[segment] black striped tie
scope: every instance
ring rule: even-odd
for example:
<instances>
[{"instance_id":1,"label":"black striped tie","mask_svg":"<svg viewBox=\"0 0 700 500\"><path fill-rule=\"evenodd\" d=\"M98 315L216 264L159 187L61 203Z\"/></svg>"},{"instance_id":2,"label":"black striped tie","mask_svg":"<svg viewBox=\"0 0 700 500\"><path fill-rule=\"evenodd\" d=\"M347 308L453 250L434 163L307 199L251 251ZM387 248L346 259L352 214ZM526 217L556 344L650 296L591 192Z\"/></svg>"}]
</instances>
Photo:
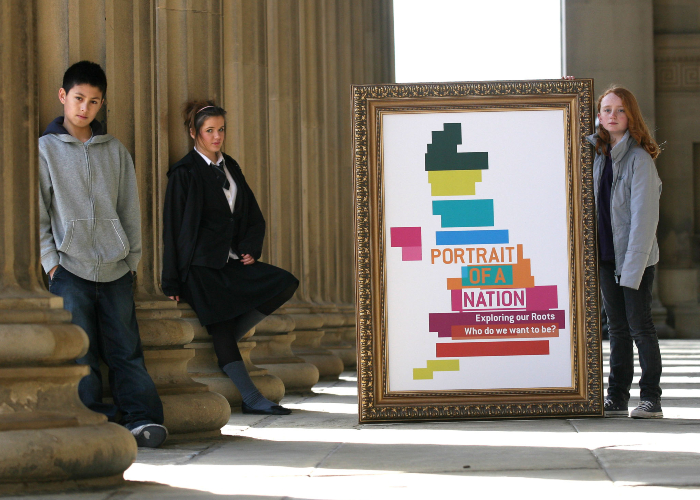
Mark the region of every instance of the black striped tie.
<instances>
[{"instance_id":1,"label":"black striped tie","mask_svg":"<svg viewBox=\"0 0 700 500\"><path fill-rule=\"evenodd\" d=\"M223 162L221 162L221 165L212 163L210 164L213 168L215 174L217 178L222 184L222 185L225 190L229 190L230 184L224 170L223 166Z\"/></svg>"}]
</instances>

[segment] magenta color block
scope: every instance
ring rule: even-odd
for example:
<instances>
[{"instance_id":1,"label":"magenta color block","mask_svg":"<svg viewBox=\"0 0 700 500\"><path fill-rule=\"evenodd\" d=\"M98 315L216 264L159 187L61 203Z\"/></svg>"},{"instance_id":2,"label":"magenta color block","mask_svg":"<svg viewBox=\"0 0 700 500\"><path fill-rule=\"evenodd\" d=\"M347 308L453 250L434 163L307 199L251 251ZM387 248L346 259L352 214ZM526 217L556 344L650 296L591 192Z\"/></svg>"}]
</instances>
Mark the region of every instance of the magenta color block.
<instances>
[{"instance_id":1,"label":"magenta color block","mask_svg":"<svg viewBox=\"0 0 700 500\"><path fill-rule=\"evenodd\" d=\"M390 227L391 241L391 247L422 247L421 236L421 227Z\"/></svg>"},{"instance_id":2,"label":"magenta color block","mask_svg":"<svg viewBox=\"0 0 700 500\"><path fill-rule=\"evenodd\" d=\"M429 313L429 332L438 332L438 337L451 337L451 330L453 326L485 326L491 324L510 324L514 325L536 322L549 322L556 323L559 329L565 329L565 310L513 311L491 310L493 311L475 312ZM453 308L455 307L455 297L454 293L459 291L452 290ZM533 319L533 314L537 315L537 319ZM554 320L549 316L554 315Z\"/></svg>"},{"instance_id":3,"label":"magenta color block","mask_svg":"<svg viewBox=\"0 0 700 500\"><path fill-rule=\"evenodd\" d=\"M462 311L462 289L455 290L451 290L451 297L452 311ZM430 317L434 316L430 313Z\"/></svg>"},{"instance_id":4,"label":"magenta color block","mask_svg":"<svg viewBox=\"0 0 700 500\"><path fill-rule=\"evenodd\" d=\"M536 287L526 289L526 303L528 311L536 311L554 309L558 307L557 285L552 285L550 286L534 286Z\"/></svg>"},{"instance_id":5,"label":"magenta color block","mask_svg":"<svg viewBox=\"0 0 700 500\"><path fill-rule=\"evenodd\" d=\"M415 247L402 247L402 261L422 261L422 248L419 246Z\"/></svg>"}]
</instances>

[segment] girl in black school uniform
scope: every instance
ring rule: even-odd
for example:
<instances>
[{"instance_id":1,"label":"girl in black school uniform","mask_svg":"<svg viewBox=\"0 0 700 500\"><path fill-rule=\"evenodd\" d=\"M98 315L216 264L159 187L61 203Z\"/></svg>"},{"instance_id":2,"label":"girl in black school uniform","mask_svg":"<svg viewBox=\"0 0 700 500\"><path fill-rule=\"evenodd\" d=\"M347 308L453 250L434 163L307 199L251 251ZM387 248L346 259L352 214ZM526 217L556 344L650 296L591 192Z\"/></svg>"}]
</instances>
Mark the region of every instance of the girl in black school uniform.
<instances>
[{"instance_id":1,"label":"girl in black school uniform","mask_svg":"<svg viewBox=\"0 0 700 500\"><path fill-rule=\"evenodd\" d=\"M225 110L210 101L194 101L186 103L183 113L185 126L194 141L194 149L169 168L164 210L162 291L172 299L185 301L192 307L212 338L219 365L235 384L243 397L242 412L247 413L286 415L292 411L266 399L253 384L243 363L237 343L249 330L291 298L298 287L299 281L289 272L260 261L265 231L265 220L236 160L221 152L225 136Z\"/></svg>"}]
</instances>

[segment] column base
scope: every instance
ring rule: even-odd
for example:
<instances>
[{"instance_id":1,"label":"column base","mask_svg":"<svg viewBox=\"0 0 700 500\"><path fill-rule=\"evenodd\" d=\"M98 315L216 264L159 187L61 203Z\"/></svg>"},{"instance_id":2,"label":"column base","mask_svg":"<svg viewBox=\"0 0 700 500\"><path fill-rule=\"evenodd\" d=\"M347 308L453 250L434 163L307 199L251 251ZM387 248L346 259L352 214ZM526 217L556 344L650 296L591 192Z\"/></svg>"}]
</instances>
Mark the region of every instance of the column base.
<instances>
[{"instance_id":1,"label":"column base","mask_svg":"<svg viewBox=\"0 0 700 500\"><path fill-rule=\"evenodd\" d=\"M271 374L280 379L284 385L285 393L308 393L319 380L319 370L315 365L297 356L292 352L291 345L296 337L294 333L286 333L265 335L256 333L253 338L256 342L256 347L251 353L251 360L258 366L265 369Z\"/></svg>"},{"instance_id":2,"label":"column base","mask_svg":"<svg viewBox=\"0 0 700 500\"><path fill-rule=\"evenodd\" d=\"M210 390L223 396L228 402L230 407L240 407L242 402L240 393L228 376L219 368L211 337L193 313L190 309L185 319L191 326L194 332L194 341L185 346L194 353L193 357L188 366L188 373L194 380L207 386ZM252 381L261 393L271 401L278 402L284 397L285 387L282 380L255 364L251 360L251 351L255 348L256 343L249 335L238 343L241 355Z\"/></svg>"},{"instance_id":3,"label":"column base","mask_svg":"<svg viewBox=\"0 0 700 500\"><path fill-rule=\"evenodd\" d=\"M664 307L659 303L657 307L653 306L656 304L652 304L652 318L657 334L658 338L665 339L669 339L678 337L675 331L667 322L668 314L668 309Z\"/></svg>"},{"instance_id":4,"label":"column base","mask_svg":"<svg viewBox=\"0 0 700 500\"><path fill-rule=\"evenodd\" d=\"M700 303L698 303L698 269L686 269L659 269L659 291L661 300L668 310L669 321L674 329L676 338L700 338Z\"/></svg>"},{"instance_id":5,"label":"column base","mask_svg":"<svg viewBox=\"0 0 700 500\"><path fill-rule=\"evenodd\" d=\"M137 448L134 438L127 429L107 421L106 416L91 411L80 401L77 389L79 382L88 372L88 366L76 364L74 360L86 353L88 340L81 328L66 322L70 315L62 309L62 298L52 297L41 305L42 298L0 300L0 349L0 492L22 492L57 489L72 484L108 484L118 479L136 458ZM44 323L17 323L23 319L30 321L44 320Z\"/></svg>"},{"instance_id":6,"label":"column base","mask_svg":"<svg viewBox=\"0 0 700 500\"><path fill-rule=\"evenodd\" d=\"M79 480L51 481L0 484L0 497L11 495L47 494L53 492L63 494L73 491L95 490L106 489L114 489L127 483L122 473L109 477L95 478Z\"/></svg>"},{"instance_id":7,"label":"column base","mask_svg":"<svg viewBox=\"0 0 700 500\"><path fill-rule=\"evenodd\" d=\"M194 332L190 321L182 317L189 308L179 308L175 302L168 300L137 300L137 316L144 349L144 357L150 375L155 383L163 404L165 420L164 424L168 429L171 438L175 439L178 434L185 440L203 434L210 436L220 435L220 430L230 419L230 407L227 401L222 395L210 391L208 386L193 380L188 372L188 365L196 353L184 346L193 340Z\"/></svg>"},{"instance_id":8,"label":"column base","mask_svg":"<svg viewBox=\"0 0 700 500\"><path fill-rule=\"evenodd\" d=\"M269 373L282 380L286 393L310 393L311 389L319 380L319 373L317 368L294 354L291 347L296 337L294 333L290 333L295 327L295 322L292 316L284 313L276 313L269 316L255 327L255 335L250 339L256 341L256 346L251 352L251 361L259 367L266 369Z\"/></svg>"},{"instance_id":9,"label":"column base","mask_svg":"<svg viewBox=\"0 0 700 500\"><path fill-rule=\"evenodd\" d=\"M168 395L161 395L165 417L164 425L168 428L170 436L174 438L178 435L184 438L190 438L201 433L205 433L211 436L218 436L222 427L227 424L230 417L230 407L227 400L220 394L207 390L196 393L184 393Z\"/></svg>"},{"instance_id":10,"label":"column base","mask_svg":"<svg viewBox=\"0 0 700 500\"><path fill-rule=\"evenodd\" d=\"M137 446L132 434L125 428L113 423L106 423L95 425L79 425L72 427L4 431L0 433L0 491L23 491L36 487L49 489L63 487L68 484L77 484L94 483L101 484L117 481L136 458Z\"/></svg>"},{"instance_id":11,"label":"column base","mask_svg":"<svg viewBox=\"0 0 700 500\"><path fill-rule=\"evenodd\" d=\"M330 351L321 347L321 340L326 333L322 330L295 330L296 339L292 346L294 354L317 367L320 380L337 380L340 374L344 369L343 361L337 355Z\"/></svg>"},{"instance_id":12,"label":"column base","mask_svg":"<svg viewBox=\"0 0 700 500\"><path fill-rule=\"evenodd\" d=\"M207 385L211 391L221 394L228 402L231 407L240 407L242 401L240 393L229 377L220 369L211 342L193 342L187 346L195 351L195 355L189 367L190 376L197 382ZM285 387L281 379L269 373L267 369L254 365L250 359L250 351L254 348L256 343L248 340L241 340L239 346L244 363L252 381L263 396L272 401L277 403L284 397Z\"/></svg>"},{"instance_id":13,"label":"column base","mask_svg":"<svg viewBox=\"0 0 700 500\"><path fill-rule=\"evenodd\" d=\"M321 341L321 346L330 351L341 359L344 366L344 370L355 369L357 365L357 359L355 327L344 327L335 329L331 332L327 331Z\"/></svg>"},{"instance_id":14,"label":"column base","mask_svg":"<svg viewBox=\"0 0 700 500\"><path fill-rule=\"evenodd\" d=\"M356 366L356 356L354 343L352 344L345 341L345 333L347 329L346 325L354 321L352 317L338 307L334 307L332 311L327 311L322 314L324 320L323 329L325 333L320 340L319 346L329 351L334 355L340 358L343 363L344 369Z\"/></svg>"},{"instance_id":15,"label":"column base","mask_svg":"<svg viewBox=\"0 0 700 500\"><path fill-rule=\"evenodd\" d=\"M680 305L669 307L669 316L673 323L675 332L675 338L692 339L696 339L700 338L700 305L696 304Z\"/></svg>"}]
</instances>

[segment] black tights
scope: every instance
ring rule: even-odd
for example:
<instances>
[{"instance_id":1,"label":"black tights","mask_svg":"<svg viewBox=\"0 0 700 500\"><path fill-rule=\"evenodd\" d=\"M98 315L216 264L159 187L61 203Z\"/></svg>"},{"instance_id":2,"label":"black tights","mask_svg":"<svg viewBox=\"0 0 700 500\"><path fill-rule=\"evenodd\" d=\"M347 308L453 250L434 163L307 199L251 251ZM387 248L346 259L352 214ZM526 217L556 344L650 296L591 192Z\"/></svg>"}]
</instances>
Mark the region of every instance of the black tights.
<instances>
[{"instance_id":1,"label":"black tights","mask_svg":"<svg viewBox=\"0 0 700 500\"><path fill-rule=\"evenodd\" d=\"M258 307L235 318L212 324L206 326L207 330L212 337L215 352L217 356L219 366L223 367L234 361L243 361L237 344L240 339L257 324L291 298L296 290L298 284L294 284Z\"/></svg>"}]
</instances>

